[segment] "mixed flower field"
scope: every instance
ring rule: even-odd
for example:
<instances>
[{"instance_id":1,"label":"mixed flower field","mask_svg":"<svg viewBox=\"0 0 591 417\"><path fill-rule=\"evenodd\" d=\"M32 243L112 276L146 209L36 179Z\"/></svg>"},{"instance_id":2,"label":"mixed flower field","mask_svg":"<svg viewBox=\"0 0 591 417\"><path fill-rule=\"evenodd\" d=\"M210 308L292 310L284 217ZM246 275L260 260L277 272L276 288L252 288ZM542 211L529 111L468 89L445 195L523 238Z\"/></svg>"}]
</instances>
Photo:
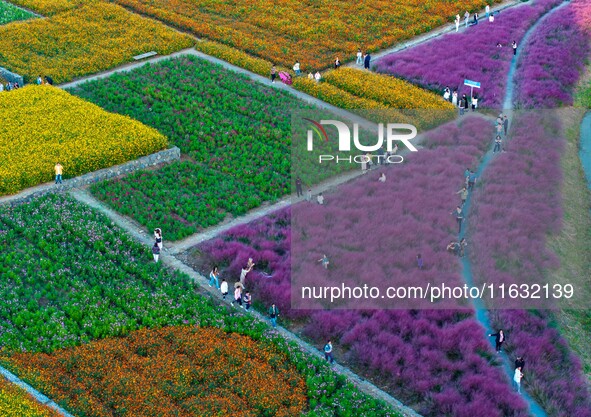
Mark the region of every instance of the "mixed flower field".
<instances>
[{"instance_id":1,"label":"mixed flower field","mask_svg":"<svg viewBox=\"0 0 591 417\"><path fill-rule=\"evenodd\" d=\"M164 55L192 46L194 42L191 38L152 20L144 18L130 12L119 6L103 2L91 2L93 3L42 19L34 19L21 23L14 23L0 26L0 65L25 77L25 81L33 82L39 76L51 76L56 84L109 69L130 62L133 56L152 51Z\"/></svg>"},{"instance_id":2,"label":"mixed flower field","mask_svg":"<svg viewBox=\"0 0 591 417\"><path fill-rule=\"evenodd\" d=\"M365 51L376 51L451 22L456 13L483 9L487 2L483 0L420 1L406 0L393 3L389 1L375 1L370 4L355 2L297 2L293 0L283 0L278 2L258 1L238 1L231 3L215 0L205 4L187 0L117 0L118 3L191 32L198 36L217 41L280 65L290 68L296 60L300 61L304 72L321 70L330 67L337 56L344 62L353 60L358 47Z\"/></svg>"},{"instance_id":3,"label":"mixed flower field","mask_svg":"<svg viewBox=\"0 0 591 417\"><path fill-rule=\"evenodd\" d=\"M269 78L271 66L287 71L299 59L304 76L293 78L293 88L374 122L413 123L423 134L419 152L405 155L405 164L381 168L388 178L381 183L374 171L324 192L324 205L304 201L232 229L181 254L179 258L206 276L215 264L231 285L251 257L257 266L245 279L256 309L264 314L273 302L281 309L280 323L319 348L331 338L336 359L426 417L526 417L529 401L515 392L503 366L519 355L527 359L522 388L552 417L591 417L588 340L591 335L589 310L523 309L523 303L489 304L488 320L509 336L499 356L486 338L481 316L471 303L440 302L433 306L407 300L337 305L339 310L327 310L324 302L302 303L300 287L336 283L379 285L411 286L418 283L464 285L469 264L476 282L531 283L564 279L563 269L588 271L588 262L563 254L574 218L565 193L589 193L583 184L566 191L571 174L565 166L575 122L559 112L512 112L503 153L490 157L495 125L487 112L456 119L456 109L440 97L444 86L468 94L464 78L482 82L479 105L497 110L514 84L513 107L535 109L591 104L591 87L582 82L591 50L591 2L574 0L547 16L562 0L534 0L503 10L491 24L482 16L481 23L381 58L373 72L347 67L324 71L320 83L305 77L308 72L330 68L336 57L349 62L359 48L373 52L451 22L455 14L482 9L496 0L309 3L247 1L137 0L0 0L0 66L21 74L29 82L48 74L58 84L131 62L134 55L154 50L163 55L190 47ZM77 416L218 416L397 417L401 414L353 386L321 360L284 339L267 324L215 300L185 274L154 261L149 247L139 244L105 216L66 195L52 195L0 208L0 364ZM0 94L0 196L52 180L54 163L62 162L65 179L134 159L176 144L182 151L181 161L90 186L93 196L148 230L163 228L166 242L181 239L293 193L296 175L307 188L357 167L348 163L320 169L317 155L336 152L336 143L318 141L313 152L303 152L293 139L310 127L302 118L332 119L337 117L290 94L188 54L72 87L68 92L43 84ZM466 257L460 260L445 248L458 238L458 226L451 212L459 203L466 170L482 166L487 166L476 184L462 227L468 227ZM57 414L0 377L0 415L53 417ZM375 141L375 134L362 130L361 142ZM43 15L41 19L12 6L11 2ZM509 44L516 39L520 57L515 61ZM325 252L331 260L327 270L317 261Z\"/></svg>"}]
</instances>

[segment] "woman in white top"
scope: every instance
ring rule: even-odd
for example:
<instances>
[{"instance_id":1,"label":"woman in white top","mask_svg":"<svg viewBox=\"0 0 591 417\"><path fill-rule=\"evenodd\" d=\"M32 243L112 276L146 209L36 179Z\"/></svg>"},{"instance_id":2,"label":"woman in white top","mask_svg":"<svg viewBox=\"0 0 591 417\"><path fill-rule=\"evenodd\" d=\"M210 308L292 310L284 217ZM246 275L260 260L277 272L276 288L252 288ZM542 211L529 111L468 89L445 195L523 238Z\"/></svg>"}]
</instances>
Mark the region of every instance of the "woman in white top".
<instances>
[{"instance_id":1,"label":"woman in white top","mask_svg":"<svg viewBox=\"0 0 591 417\"><path fill-rule=\"evenodd\" d=\"M318 82L319 82L321 78L321 74L317 71L314 76L314 77L317 83Z\"/></svg>"},{"instance_id":2,"label":"woman in white top","mask_svg":"<svg viewBox=\"0 0 591 417\"><path fill-rule=\"evenodd\" d=\"M358 49L356 57L356 63L357 65L361 65L363 64L362 53L361 49Z\"/></svg>"},{"instance_id":3,"label":"woman in white top","mask_svg":"<svg viewBox=\"0 0 591 417\"><path fill-rule=\"evenodd\" d=\"M521 371L521 367L515 369L514 377L513 379L515 383L517 388L517 392L520 393L520 391L521 381L523 377L523 373Z\"/></svg>"},{"instance_id":4,"label":"woman in white top","mask_svg":"<svg viewBox=\"0 0 591 417\"><path fill-rule=\"evenodd\" d=\"M452 104L455 106L457 106L458 102L458 96L457 91L454 91L452 95Z\"/></svg>"},{"instance_id":5,"label":"woman in white top","mask_svg":"<svg viewBox=\"0 0 591 417\"><path fill-rule=\"evenodd\" d=\"M385 173L381 173L380 177L379 177L378 181L384 183L386 182L386 178Z\"/></svg>"},{"instance_id":6,"label":"woman in white top","mask_svg":"<svg viewBox=\"0 0 591 417\"><path fill-rule=\"evenodd\" d=\"M460 31L459 30L460 20L460 16L461 15L457 14L455 20L455 22L456 32Z\"/></svg>"}]
</instances>

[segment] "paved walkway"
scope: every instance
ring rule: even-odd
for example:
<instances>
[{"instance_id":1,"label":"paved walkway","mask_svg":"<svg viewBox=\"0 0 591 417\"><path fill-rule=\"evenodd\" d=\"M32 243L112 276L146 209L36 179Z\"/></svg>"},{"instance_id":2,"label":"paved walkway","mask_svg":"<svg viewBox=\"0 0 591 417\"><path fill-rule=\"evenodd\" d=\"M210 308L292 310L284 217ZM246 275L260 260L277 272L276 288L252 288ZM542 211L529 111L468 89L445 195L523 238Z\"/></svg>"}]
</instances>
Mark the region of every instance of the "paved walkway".
<instances>
[{"instance_id":1,"label":"paved walkway","mask_svg":"<svg viewBox=\"0 0 591 417\"><path fill-rule=\"evenodd\" d=\"M415 37L408 41L380 51L376 54L372 54L371 59L372 63L376 62L380 59L386 56L421 44L446 34L449 33L455 32L455 23L448 23L430 32ZM529 4L529 2L524 2L517 0L512 0L505 2L491 8L491 12L499 12L508 8L519 6L525 4ZM461 17L461 20L459 32L470 30L470 27L466 28L463 19L464 12L459 13ZM480 16L479 23L484 23L484 19L486 19L484 10L478 15ZM361 66L351 62L345 66L360 68ZM473 15L471 15L471 19L473 19Z\"/></svg>"},{"instance_id":2,"label":"paved walkway","mask_svg":"<svg viewBox=\"0 0 591 417\"><path fill-rule=\"evenodd\" d=\"M112 210L83 190L76 189L69 191L71 195L79 201L103 213L140 243L152 246L153 238L140 231L127 219ZM406 417L421 417L416 412L366 380L360 377L347 368L336 364L332 368L336 372L346 377L362 391L376 398L383 400ZM178 259L168 251L164 250L160 259L166 265L186 274L197 283L217 301L221 303L228 303L221 299L221 293L214 287L208 287L209 280ZM279 325L277 331L289 341L293 341L310 354L323 358L322 354L319 349L303 341L299 337ZM247 313L241 309L237 309L240 313L249 314L261 321L268 322L264 316L253 310Z\"/></svg>"},{"instance_id":3,"label":"paved walkway","mask_svg":"<svg viewBox=\"0 0 591 417\"><path fill-rule=\"evenodd\" d=\"M69 413L57 404L52 400L35 389L20 379L15 375L3 367L0 366L0 378L3 377L23 389L29 394L37 401L56 411L56 412L65 417L75 417Z\"/></svg>"}]
</instances>

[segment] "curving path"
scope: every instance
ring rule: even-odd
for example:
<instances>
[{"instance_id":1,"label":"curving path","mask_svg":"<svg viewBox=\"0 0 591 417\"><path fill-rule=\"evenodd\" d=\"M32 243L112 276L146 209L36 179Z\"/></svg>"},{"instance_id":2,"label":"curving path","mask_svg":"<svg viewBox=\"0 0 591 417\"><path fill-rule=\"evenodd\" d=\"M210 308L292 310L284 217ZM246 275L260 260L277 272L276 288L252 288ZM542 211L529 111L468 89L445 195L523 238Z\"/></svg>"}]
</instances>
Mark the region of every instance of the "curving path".
<instances>
[{"instance_id":1,"label":"curving path","mask_svg":"<svg viewBox=\"0 0 591 417\"><path fill-rule=\"evenodd\" d=\"M504 101L504 111L510 115L513 109L514 76L521 54L527 44L528 40L531 35L543 22L546 18L561 8L568 4L567 0L544 15L528 30L521 41L521 47L518 51L517 56L513 59L509 70ZM497 330L492 328L484 303L479 299L474 299L473 302L476 318L485 329L486 334L494 333ZM528 403L530 414L535 417L546 417L547 415L543 408L527 393L525 389L522 389L521 394L522 398ZM462 275L467 285L474 286L474 280L472 272L472 266L468 255L461 259L462 269ZM512 383L514 371L512 360L503 352L501 356L503 360L503 367L510 383ZM493 158L493 154L490 149L485 155L479 165L476 174L479 179L482 174L488 167ZM464 208L464 213L469 213L471 202L472 193L470 193L466 201ZM469 222L462 226L462 233L459 235L458 240L464 237L468 229ZM591 131L590 131L588 136L591 136Z\"/></svg>"}]
</instances>

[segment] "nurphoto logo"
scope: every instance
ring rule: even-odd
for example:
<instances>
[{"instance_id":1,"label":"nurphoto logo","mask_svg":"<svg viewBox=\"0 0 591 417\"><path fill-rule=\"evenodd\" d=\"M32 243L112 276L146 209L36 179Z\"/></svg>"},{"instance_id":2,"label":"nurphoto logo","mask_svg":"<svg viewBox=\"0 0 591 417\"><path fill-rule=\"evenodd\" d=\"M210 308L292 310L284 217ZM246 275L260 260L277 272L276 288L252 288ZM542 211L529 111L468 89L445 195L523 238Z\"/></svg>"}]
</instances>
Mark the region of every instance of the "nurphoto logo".
<instances>
[{"instance_id":1,"label":"nurphoto logo","mask_svg":"<svg viewBox=\"0 0 591 417\"><path fill-rule=\"evenodd\" d=\"M314 148L314 132L322 141L329 142L329 137L323 125L332 125L338 130L338 152L351 152L351 135L355 149L361 153L357 155L325 154L319 155L319 163L360 163L368 162L368 159L376 159L375 163L402 163L404 159L401 155L396 154L398 147L397 142L401 142L410 152L417 152L417 149L410 141L417 136L417 129L413 124L397 123L378 124L378 131L376 143L367 145L362 144L359 138L359 125L354 122L352 135L349 127L346 123L336 120L322 120L318 122L307 118L303 118L312 124L312 128L307 131L307 150L311 152ZM379 151L376 156L369 153Z\"/></svg>"}]
</instances>

